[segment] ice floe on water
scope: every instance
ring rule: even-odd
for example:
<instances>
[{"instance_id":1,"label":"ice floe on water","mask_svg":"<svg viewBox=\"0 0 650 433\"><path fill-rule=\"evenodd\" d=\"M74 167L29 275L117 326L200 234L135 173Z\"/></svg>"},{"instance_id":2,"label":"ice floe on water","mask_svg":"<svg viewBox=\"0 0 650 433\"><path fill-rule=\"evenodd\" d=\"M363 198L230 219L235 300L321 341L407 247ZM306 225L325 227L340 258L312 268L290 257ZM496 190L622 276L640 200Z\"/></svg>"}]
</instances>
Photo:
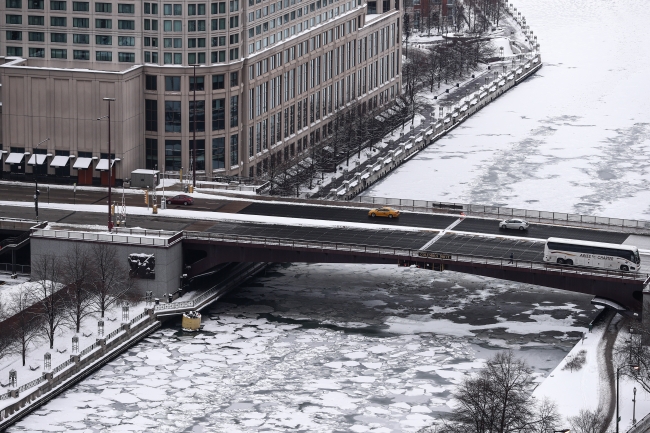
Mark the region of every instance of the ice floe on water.
<instances>
[{"instance_id":1,"label":"ice floe on water","mask_svg":"<svg viewBox=\"0 0 650 433\"><path fill-rule=\"evenodd\" d=\"M9 431L216 431L221 432L294 431L414 432L449 411L451 395L457 383L499 349L512 348L531 363L540 379L553 369L572 346L595 313L587 296L447 272L443 273L393 266L365 265L288 265L276 267L203 313L205 328L198 334L186 334L175 324L169 324L70 390L24 419Z\"/></svg>"}]
</instances>

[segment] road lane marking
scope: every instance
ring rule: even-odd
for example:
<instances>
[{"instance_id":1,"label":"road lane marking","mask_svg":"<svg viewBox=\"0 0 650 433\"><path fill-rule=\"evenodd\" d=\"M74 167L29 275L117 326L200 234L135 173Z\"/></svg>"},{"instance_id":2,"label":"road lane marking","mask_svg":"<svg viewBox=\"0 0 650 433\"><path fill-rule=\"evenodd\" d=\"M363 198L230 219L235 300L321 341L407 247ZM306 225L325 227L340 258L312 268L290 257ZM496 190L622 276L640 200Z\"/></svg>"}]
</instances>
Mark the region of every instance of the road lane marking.
<instances>
[{"instance_id":1,"label":"road lane marking","mask_svg":"<svg viewBox=\"0 0 650 433\"><path fill-rule=\"evenodd\" d=\"M447 231L451 230L457 226L464 218L465 217L460 217L447 227L436 235L436 236L419 249L421 251L423 251L427 249L447 233Z\"/></svg>"}]
</instances>

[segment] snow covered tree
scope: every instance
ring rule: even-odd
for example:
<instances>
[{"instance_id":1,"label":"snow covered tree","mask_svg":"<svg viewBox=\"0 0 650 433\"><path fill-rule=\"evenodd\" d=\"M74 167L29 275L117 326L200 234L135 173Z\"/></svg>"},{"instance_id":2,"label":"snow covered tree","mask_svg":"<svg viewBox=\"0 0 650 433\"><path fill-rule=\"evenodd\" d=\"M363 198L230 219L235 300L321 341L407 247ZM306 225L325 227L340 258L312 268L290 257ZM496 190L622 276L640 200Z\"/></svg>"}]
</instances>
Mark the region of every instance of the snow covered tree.
<instances>
[{"instance_id":1,"label":"snow covered tree","mask_svg":"<svg viewBox=\"0 0 650 433\"><path fill-rule=\"evenodd\" d=\"M62 259L62 273L63 281L67 288L64 298L66 305L66 319L75 330L76 333L80 333L81 323L83 319L94 312L94 307L92 294L89 288L91 277L90 252L88 248L79 243L73 243L73 245Z\"/></svg>"},{"instance_id":2,"label":"snow covered tree","mask_svg":"<svg viewBox=\"0 0 650 433\"><path fill-rule=\"evenodd\" d=\"M105 315L106 310L115 304L125 299L127 294L133 287L133 280L129 277L129 273L117 254L117 249L112 245L101 243L94 243L90 249L90 257L91 275L89 288L92 298L92 302L96 311L100 312L102 319Z\"/></svg>"},{"instance_id":3,"label":"snow covered tree","mask_svg":"<svg viewBox=\"0 0 650 433\"><path fill-rule=\"evenodd\" d=\"M620 375L625 376L637 382L646 392L650 392L650 325L634 320L629 320L630 332L623 341L614 347L614 362L615 366L621 366L634 365L639 367L638 370L631 368L621 368Z\"/></svg>"},{"instance_id":4,"label":"snow covered tree","mask_svg":"<svg viewBox=\"0 0 650 433\"><path fill-rule=\"evenodd\" d=\"M63 295L57 292L61 286L62 276L62 267L61 260L57 255L51 254L37 256L32 265L32 276L35 281L32 286L31 293L32 301L37 306L34 310L39 322L43 334L49 341L50 345L50 349L53 349L55 336L58 329L64 324L66 314L66 306Z\"/></svg>"},{"instance_id":5,"label":"snow covered tree","mask_svg":"<svg viewBox=\"0 0 650 433\"><path fill-rule=\"evenodd\" d=\"M19 352L22 357L22 365L25 366L27 353L31 345L41 336L43 315L36 314L28 308L32 305L33 298L31 292L23 286L18 291L11 293L10 298L9 311L11 318L6 325L7 332L7 336L11 338L14 351Z\"/></svg>"}]
</instances>

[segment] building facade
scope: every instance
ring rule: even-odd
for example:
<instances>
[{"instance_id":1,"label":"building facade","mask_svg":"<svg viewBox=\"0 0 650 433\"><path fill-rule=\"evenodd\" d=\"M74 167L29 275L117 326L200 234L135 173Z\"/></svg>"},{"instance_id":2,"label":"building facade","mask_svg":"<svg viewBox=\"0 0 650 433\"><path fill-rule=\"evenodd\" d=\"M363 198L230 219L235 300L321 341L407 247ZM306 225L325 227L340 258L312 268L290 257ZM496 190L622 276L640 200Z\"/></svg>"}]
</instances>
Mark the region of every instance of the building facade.
<instances>
[{"instance_id":1,"label":"building facade","mask_svg":"<svg viewBox=\"0 0 650 433\"><path fill-rule=\"evenodd\" d=\"M144 168L187 173L192 166L195 143L197 174L210 178L217 176L257 177L263 175L271 165L292 158L327 137L334 112L356 103L375 107L384 104L400 92L400 14L398 1L332 0L243 0L204 3L189 1L166 3L116 1L100 2L61 0L0 0L6 3L2 13L0 88L2 107L2 171L16 177L36 173L83 183L107 183L109 160L113 167L113 181L127 178L132 170ZM111 157L108 153L109 103L111 107Z\"/></svg>"}]
</instances>

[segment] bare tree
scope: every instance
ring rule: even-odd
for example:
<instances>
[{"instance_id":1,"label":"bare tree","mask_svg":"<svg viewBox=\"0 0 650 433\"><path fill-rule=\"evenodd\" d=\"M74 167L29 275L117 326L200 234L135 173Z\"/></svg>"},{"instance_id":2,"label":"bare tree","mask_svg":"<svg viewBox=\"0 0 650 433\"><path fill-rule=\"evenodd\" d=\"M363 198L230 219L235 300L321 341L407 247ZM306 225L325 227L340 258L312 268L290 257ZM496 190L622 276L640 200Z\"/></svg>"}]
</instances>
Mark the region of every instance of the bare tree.
<instances>
[{"instance_id":1,"label":"bare tree","mask_svg":"<svg viewBox=\"0 0 650 433\"><path fill-rule=\"evenodd\" d=\"M592 411L583 409L579 413L578 415L572 417L568 417L569 424L571 425L571 433L600 433L606 426L605 424L606 420L602 415Z\"/></svg>"},{"instance_id":2,"label":"bare tree","mask_svg":"<svg viewBox=\"0 0 650 433\"><path fill-rule=\"evenodd\" d=\"M4 332L0 332L0 359L1 359L15 352L15 344L13 332L7 319L11 316L11 302L4 301L0 297L0 329L4 329Z\"/></svg>"},{"instance_id":3,"label":"bare tree","mask_svg":"<svg viewBox=\"0 0 650 433\"><path fill-rule=\"evenodd\" d=\"M630 332L625 339L614 347L614 361L615 365L620 366L633 365L638 366L638 370L630 368L620 368L620 374L629 378L637 382L646 392L650 392L650 326L639 321L629 320Z\"/></svg>"},{"instance_id":4,"label":"bare tree","mask_svg":"<svg viewBox=\"0 0 650 433\"><path fill-rule=\"evenodd\" d=\"M92 295L92 302L96 311L100 312L102 319L105 315L106 310L118 302L125 299L127 294L133 287L133 281L129 276L128 270L126 268L118 257L116 248L112 245L101 243L94 243L90 250L90 257L92 269L92 276L90 282L89 289Z\"/></svg>"},{"instance_id":5,"label":"bare tree","mask_svg":"<svg viewBox=\"0 0 650 433\"><path fill-rule=\"evenodd\" d=\"M81 323L83 319L94 312L94 307L92 294L89 288L91 280L90 254L88 248L79 243L75 242L62 259L62 275L64 284L68 287L64 298L66 305L66 319L74 328L76 333L80 333Z\"/></svg>"},{"instance_id":6,"label":"bare tree","mask_svg":"<svg viewBox=\"0 0 650 433\"><path fill-rule=\"evenodd\" d=\"M64 324L66 305L62 294L57 293L61 285L62 277L62 269L61 260L57 255L51 254L45 254L37 257L32 264L32 276L36 280L32 286L32 295L34 304L38 306L35 309L35 313L38 317L42 332L49 341L50 345L50 349L53 349L56 331Z\"/></svg>"},{"instance_id":7,"label":"bare tree","mask_svg":"<svg viewBox=\"0 0 650 433\"><path fill-rule=\"evenodd\" d=\"M530 399L532 380L531 370L524 361L515 358L512 352L500 352L487 362L485 367L479 373L464 380L453 395L458 404L454 409L449 420L438 429L442 433L508 433L515 432L538 433L546 432L560 420L554 404L546 400L536 405Z\"/></svg>"},{"instance_id":8,"label":"bare tree","mask_svg":"<svg viewBox=\"0 0 650 433\"><path fill-rule=\"evenodd\" d=\"M25 366L27 353L32 343L36 341L42 333L42 322L43 316L36 314L29 310L33 300L31 291L23 287L10 295L10 306L9 310L12 317L8 324L8 333L13 341L14 350L22 354L22 365Z\"/></svg>"}]
</instances>

